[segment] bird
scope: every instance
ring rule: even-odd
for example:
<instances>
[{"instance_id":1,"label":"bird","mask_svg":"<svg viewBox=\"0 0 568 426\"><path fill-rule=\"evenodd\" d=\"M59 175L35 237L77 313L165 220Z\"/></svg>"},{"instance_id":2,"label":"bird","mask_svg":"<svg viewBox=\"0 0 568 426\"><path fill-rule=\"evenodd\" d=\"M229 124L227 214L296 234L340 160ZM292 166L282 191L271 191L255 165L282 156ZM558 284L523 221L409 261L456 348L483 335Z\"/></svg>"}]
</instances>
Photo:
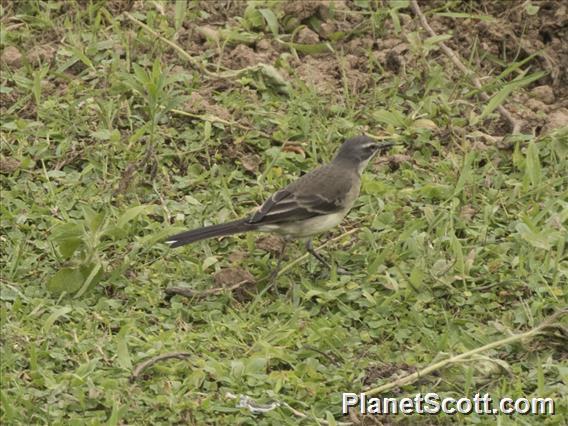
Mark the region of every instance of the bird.
<instances>
[{"instance_id":1,"label":"bird","mask_svg":"<svg viewBox=\"0 0 568 426\"><path fill-rule=\"evenodd\" d=\"M259 207L250 214L240 219L220 224L203 227L183 232L169 237L165 241L170 247L175 248L206 239L256 231L274 233L284 236L284 243L281 248L276 267L271 273L272 279L277 275L288 241L295 239L306 239L305 249L326 267L330 269L330 264L318 253L314 250L311 237L324 232L340 224L352 207L360 192L362 173L374 155L387 150L396 143L386 142L379 143L367 135L361 135L345 140L330 163L320 166L300 177L284 188L275 192Z\"/></svg>"}]
</instances>

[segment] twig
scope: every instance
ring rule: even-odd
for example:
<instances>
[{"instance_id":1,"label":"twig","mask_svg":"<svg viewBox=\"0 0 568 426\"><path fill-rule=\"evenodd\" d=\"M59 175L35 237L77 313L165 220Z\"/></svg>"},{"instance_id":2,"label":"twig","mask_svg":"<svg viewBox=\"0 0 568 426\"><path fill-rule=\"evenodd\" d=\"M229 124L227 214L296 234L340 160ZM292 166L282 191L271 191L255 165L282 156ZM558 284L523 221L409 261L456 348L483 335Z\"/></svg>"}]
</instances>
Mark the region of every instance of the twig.
<instances>
[{"instance_id":1,"label":"twig","mask_svg":"<svg viewBox=\"0 0 568 426\"><path fill-rule=\"evenodd\" d=\"M172 352L150 358L140 363L134 368L130 377L130 382L136 381L140 376L143 371L156 363L164 360L173 359L185 359L191 356L192 354L188 352Z\"/></svg>"},{"instance_id":2,"label":"twig","mask_svg":"<svg viewBox=\"0 0 568 426\"><path fill-rule=\"evenodd\" d=\"M159 34L147 25L137 19L127 12L124 12L125 16L134 23L139 26L152 35L168 45L174 49L194 67L211 77L218 77L216 73L209 71L178 45L164 37Z\"/></svg>"},{"instance_id":3,"label":"twig","mask_svg":"<svg viewBox=\"0 0 568 426\"><path fill-rule=\"evenodd\" d=\"M275 140L272 135L269 134L260 130L249 127L234 121L229 121L209 113L205 114L198 114L192 113L185 111L176 109L172 109L171 112L176 114L185 116L208 122L217 122L229 126L236 127L242 130L249 132L255 131L262 136L272 140Z\"/></svg>"},{"instance_id":4,"label":"twig","mask_svg":"<svg viewBox=\"0 0 568 426\"><path fill-rule=\"evenodd\" d=\"M189 288L181 287L174 287L165 289L166 296L169 299L175 295L178 295L190 298L202 298L211 295L219 294L225 291L232 291L248 283L252 283L251 279L245 279L231 286L227 287L217 287L206 290L200 291L196 291Z\"/></svg>"},{"instance_id":5,"label":"twig","mask_svg":"<svg viewBox=\"0 0 568 426\"><path fill-rule=\"evenodd\" d=\"M479 79L474 72L466 67L460 59L459 55L456 53L443 42L438 43L445 54L449 57L459 70L470 77L476 88L480 90L480 95L485 102L489 101L490 96L482 90L482 85ZM433 37L438 36L431 27L421 10L416 0L412 0L411 5L412 9L416 16L418 16L424 29ZM515 119L510 112L501 105L500 104L497 108L500 113L509 123L512 129L512 134L518 134L521 127L521 122Z\"/></svg>"},{"instance_id":6,"label":"twig","mask_svg":"<svg viewBox=\"0 0 568 426\"><path fill-rule=\"evenodd\" d=\"M335 358L321 350L311 345L305 345L304 344L303 349L309 350L320 354L326 358L333 364L340 367L340 363Z\"/></svg>"},{"instance_id":7,"label":"twig","mask_svg":"<svg viewBox=\"0 0 568 426\"><path fill-rule=\"evenodd\" d=\"M520 340L534 337L542 332L546 328L556 327L555 321L564 315L568 314L568 308L563 308L546 319L539 325L526 332L510 336L452 357L435 363L423 369L390 382L374 388L370 388L364 391L367 396L371 396L388 391L394 388L413 383L424 376L440 369L451 365L469 360L473 356L485 351L509 344Z\"/></svg>"},{"instance_id":8,"label":"twig","mask_svg":"<svg viewBox=\"0 0 568 426\"><path fill-rule=\"evenodd\" d=\"M68 155L57 162L54 167L54 170L60 170L67 165L70 164L78 158L84 153L84 148L74 149L74 147Z\"/></svg>"}]
</instances>

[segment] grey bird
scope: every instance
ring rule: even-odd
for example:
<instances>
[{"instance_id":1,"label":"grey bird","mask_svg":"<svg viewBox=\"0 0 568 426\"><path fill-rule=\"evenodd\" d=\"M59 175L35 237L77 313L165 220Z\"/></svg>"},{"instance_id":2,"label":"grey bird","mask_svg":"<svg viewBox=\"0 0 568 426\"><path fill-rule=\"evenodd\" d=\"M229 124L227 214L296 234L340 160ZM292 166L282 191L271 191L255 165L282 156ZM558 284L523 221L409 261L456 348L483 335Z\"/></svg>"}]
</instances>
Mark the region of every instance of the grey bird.
<instances>
[{"instance_id":1,"label":"grey bird","mask_svg":"<svg viewBox=\"0 0 568 426\"><path fill-rule=\"evenodd\" d=\"M377 152L386 150L395 144L391 142L378 143L373 139L365 135L347 139L342 145L331 163L319 167L304 175L284 188L276 192L251 214L244 218L226 223L199 228L171 236L165 241L173 248L210 238L254 231L277 233L286 237L276 267L272 273L273 279L278 272L287 242L291 239L307 238L306 247L307 251L326 267L330 266L326 260L314 250L310 237L328 230L338 225L350 210L359 194L361 183L361 175L370 160Z\"/></svg>"}]
</instances>

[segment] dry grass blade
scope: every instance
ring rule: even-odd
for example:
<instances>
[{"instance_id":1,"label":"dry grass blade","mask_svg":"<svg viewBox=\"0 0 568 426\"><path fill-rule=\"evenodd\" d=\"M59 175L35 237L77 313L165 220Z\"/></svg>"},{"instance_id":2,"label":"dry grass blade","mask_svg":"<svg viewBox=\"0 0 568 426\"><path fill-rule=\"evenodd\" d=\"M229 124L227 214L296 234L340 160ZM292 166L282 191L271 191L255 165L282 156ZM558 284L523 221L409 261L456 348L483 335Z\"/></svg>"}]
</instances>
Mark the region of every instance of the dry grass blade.
<instances>
[{"instance_id":1,"label":"dry grass blade","mask_svg":"<svg viewBox=\"0 0 568 426\"><path fill-rule=\"evenodd\" d=\"M510 336L452 357L433 364L423 369L377 387L367 389L363 392L368 396L379 394L390 390L394 388L406 385L413 383L419 379L440 369L461 362L466 362L471 359L474 355L509 344L525 339L532 338L541 333L546 329L556 327L555 322L568 313L568 308L560 310L546 319L539 325L526 332Z\"/></svg>"},{"instance_id":2,"label":"dry grass blade","mask_svg":"<svg viewBox=\"0 0 568 426\"><path fill-rule=\"evenodd\" d=\"M139 364L134 368L130 377L130 382L134 382L139 378L143 371L157 363L161 361L172 359L185 359L191 356L192 354L188 352L171 352L147 359Z\"/></svg>"}]
</instances>

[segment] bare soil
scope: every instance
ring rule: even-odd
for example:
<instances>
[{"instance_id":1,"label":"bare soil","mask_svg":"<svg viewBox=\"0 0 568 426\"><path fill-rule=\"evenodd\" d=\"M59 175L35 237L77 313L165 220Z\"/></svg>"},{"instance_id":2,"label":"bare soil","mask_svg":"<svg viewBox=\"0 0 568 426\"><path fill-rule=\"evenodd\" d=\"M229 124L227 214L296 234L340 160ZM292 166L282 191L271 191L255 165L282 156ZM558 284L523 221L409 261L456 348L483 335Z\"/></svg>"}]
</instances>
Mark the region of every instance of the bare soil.
<instances>
[{"instance_id":1,"label":"bare soil","mask_svg":"<svg viewBox=\"0 0 568 426\"><path fill-rule=\"evenodd\" d=\"M531 71L545 70L547 74L527 88L514 93L507 104L514 116L524 121L523 131L539 133L568 125L568 42L568 26L567 3L561 0L532 2L539 10L534 14L529 16L522 1L485 1L476 2L473 6L464 5L462 11L474 15L490 15L491 20L449 18L428 14L429 9L440 7L444 2L422 1L421 6L436 34L454 34L446 43L464 59L475 58L471 66L482 80L499 75L507 65L534 56L529 62ZM338 31L353 32L341 41L333 41L334 49L345 54L343 62L333 53L292 55L289 59L290 67L299 78L325 96L343 96L346 89L353 95L365 91L374 80L374 68L381 67L383 72L397 74L417 60L409 47L407 35L414 31L423 31L410 9L400 9L401 32L396 33L391 18L384 19L382 34L373 39L367 31L353 31L363 24L364 16L352 1L326 1L298 2L292 1L285 4L285 22L293 21L297 25L305 25L295 36L294 42L312 44L329 41L330 35ZM230 45L215 49L212 59L227 69L240 69L261 63L274 64L281 54L290 51L288 47L274 41L271 34L265 34L254 43ZM204 2L209 16L198 23L212 31L220 31L244 13L243 4L239 2ZM212 47L211 40L190 27L179 39L185 49L197 55ZM323 22L317 31L310 29L308 24L313 16ZM432 54L436 60L453 67L448 58L437 52ZM506 134L506 126L495 125L492 135Z\"/></svg>"}]
</instances>

